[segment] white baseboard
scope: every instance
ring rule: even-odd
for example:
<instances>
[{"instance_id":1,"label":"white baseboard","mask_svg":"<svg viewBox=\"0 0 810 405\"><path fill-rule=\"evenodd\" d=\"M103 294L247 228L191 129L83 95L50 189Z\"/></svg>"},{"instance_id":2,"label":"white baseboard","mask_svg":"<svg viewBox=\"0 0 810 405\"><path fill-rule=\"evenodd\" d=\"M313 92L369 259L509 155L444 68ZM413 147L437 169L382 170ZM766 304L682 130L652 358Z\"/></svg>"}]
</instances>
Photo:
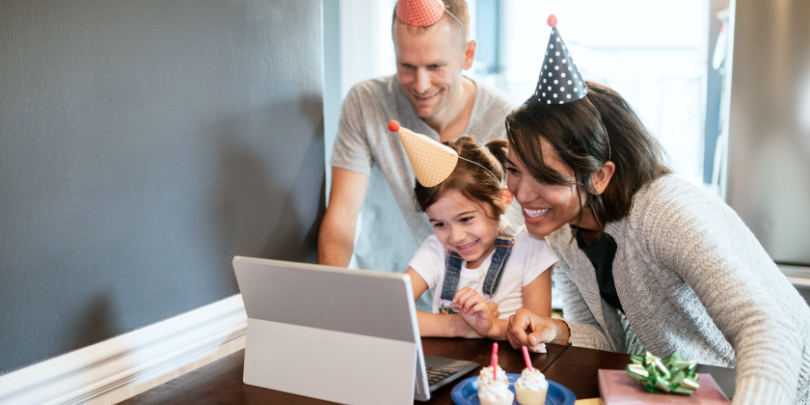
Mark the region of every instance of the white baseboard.
<instances>
[{"instance_id":1,"label":"white baseboard","mask_svg":"<svg viewBox=\"0 0 810 405\"><path fill-rule=\"evenodd\" d=\"M0 376L0 404L29 405L53 405L72 404L113 405L201 366L244 348L247 319L241 295L231 297L94 345Z\"/></svg>"}]
</instances>

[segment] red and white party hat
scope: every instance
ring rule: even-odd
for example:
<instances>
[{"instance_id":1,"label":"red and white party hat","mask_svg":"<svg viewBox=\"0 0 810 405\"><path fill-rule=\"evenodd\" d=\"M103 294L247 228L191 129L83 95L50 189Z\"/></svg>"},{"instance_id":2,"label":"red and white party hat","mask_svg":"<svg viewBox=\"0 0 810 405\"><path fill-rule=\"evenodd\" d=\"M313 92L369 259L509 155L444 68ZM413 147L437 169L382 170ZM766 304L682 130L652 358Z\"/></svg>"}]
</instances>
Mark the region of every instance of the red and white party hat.
<instances>
[{"instance_id":1,"label":"red and white party hat","mask_svg":"<svg viewBox=\"0 0 810 405\"><path fill-rule=\"evenodd\" d=\"M399 0L396 6L396 14L399 20L408 25L416 27L424 27L429 26L437 22L442 16L445 11L445 4L440 0Z\"/></svg>"}]
</instances>

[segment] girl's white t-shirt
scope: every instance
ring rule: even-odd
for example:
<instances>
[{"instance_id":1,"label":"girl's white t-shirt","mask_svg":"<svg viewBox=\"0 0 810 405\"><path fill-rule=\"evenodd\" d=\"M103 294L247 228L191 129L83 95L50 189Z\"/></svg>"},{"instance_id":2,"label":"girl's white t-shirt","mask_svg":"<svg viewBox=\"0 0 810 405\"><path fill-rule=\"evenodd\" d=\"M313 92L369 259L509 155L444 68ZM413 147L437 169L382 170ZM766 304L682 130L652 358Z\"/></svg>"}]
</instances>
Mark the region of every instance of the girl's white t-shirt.
<instances>
[{"instance_id":1,"label":"girl's white t-shirt","mask_svg":"<svg viewBox=\"0 0 810 405\"><path fill-rule=\"evenodd\" d=\"M537 238L524 231L517 234L498 289L490 301L499 303L500 319L506 319L524 305L522 288L530 283L559 260L557 256L543 239ZM422 244L409 264L424 280L433 294L433 313L439 313L442 305L441 293L445 274L447 251L435 235L431 235ZM493 256L494 250L477 269L466 269L466 262L462 265L457 291L464 287L473 289L483 296L483 284ZM445 309L450 306L451 301L444 301Z\"/></svg>"}]
</instances>

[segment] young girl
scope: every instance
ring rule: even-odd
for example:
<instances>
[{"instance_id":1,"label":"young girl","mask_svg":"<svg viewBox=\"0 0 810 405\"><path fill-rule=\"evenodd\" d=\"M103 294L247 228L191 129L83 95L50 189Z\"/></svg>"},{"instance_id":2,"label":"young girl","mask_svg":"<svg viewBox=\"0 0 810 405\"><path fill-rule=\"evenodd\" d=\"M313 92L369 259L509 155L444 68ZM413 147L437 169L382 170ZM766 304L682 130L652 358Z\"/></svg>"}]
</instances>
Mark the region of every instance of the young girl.
<instances>
[{"instance_id":1,"label":"young girl","mask_svg":"<svg viewBox=\"0 0 810 405\"><path fill-rule=\"evenodd\" d=\"M435 233L422 244L409 264L406 274L411 277L414 297L418 299L429 288L433 293L433 313L417 311L421 336L460 337L486 337L498 340L506 339L507 318L520 308L551 316L551 267L559 260L543 239L535 238L525 232L514 234L499 219L513 198L505 187L504 164L507 142L503 139L493 140L482 146L472 137L462 136L445 144L458 153L459 160L449 177L434 187L424 187L418 181L414 191L420 209L427 214Z\"/></svg>"}]
</instances>

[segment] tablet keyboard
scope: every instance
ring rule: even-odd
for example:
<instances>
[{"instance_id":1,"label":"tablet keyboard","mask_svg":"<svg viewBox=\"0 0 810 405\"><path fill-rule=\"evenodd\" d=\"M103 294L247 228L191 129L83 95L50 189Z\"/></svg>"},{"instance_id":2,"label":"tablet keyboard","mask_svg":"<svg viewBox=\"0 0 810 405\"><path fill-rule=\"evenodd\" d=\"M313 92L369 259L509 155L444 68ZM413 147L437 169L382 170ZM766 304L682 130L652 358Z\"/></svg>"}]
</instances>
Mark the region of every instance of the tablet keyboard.
<instances>
[{"instance_id":1,"label":"tablet keyboard","mask_svg":"<svg viewBox=\"0 0 810 405\"><path fill-rule=\"evenodd\" d=\"M458 372L456 371L430 367L426 367L428 381L428 385L432 386L441 381Z\"/></svg>"}]
</instances>

